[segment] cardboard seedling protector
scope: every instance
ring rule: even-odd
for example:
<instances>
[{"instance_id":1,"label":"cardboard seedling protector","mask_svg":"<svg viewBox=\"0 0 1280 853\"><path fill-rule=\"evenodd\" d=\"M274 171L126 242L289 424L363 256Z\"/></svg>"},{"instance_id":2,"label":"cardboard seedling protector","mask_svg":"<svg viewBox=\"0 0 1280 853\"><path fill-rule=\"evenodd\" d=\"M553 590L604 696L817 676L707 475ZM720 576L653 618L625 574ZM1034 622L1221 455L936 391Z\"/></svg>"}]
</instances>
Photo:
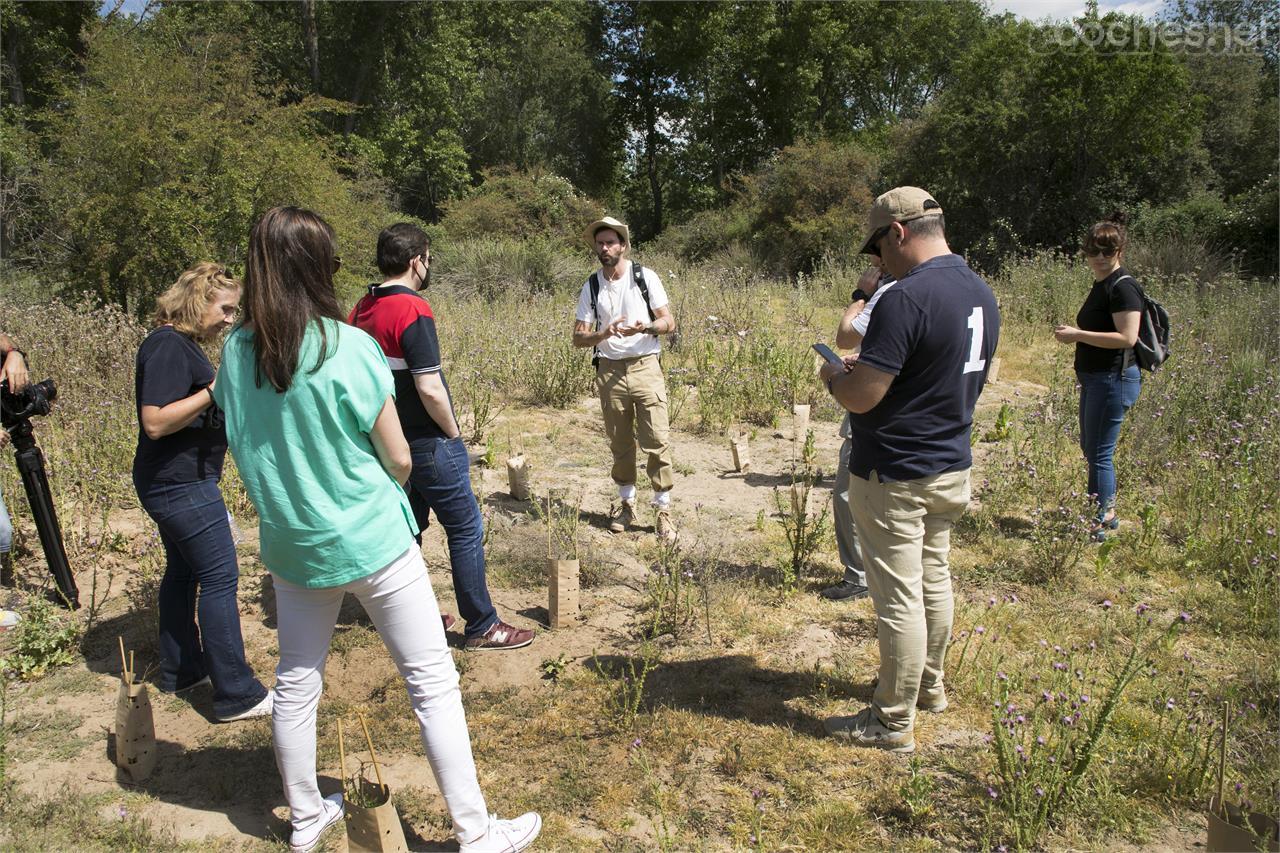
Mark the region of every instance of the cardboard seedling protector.
<instances>
[{"instance_id":1,"label":"cardboard seedling protector","mask_svg":"<svg viewBox=\"0 0 1280 853\"><path fill-rule=\"evenodd\" d=\"M798 442L803 443L806 439L810 416L810 406L807 404L795 404L793 407L793 439Z\"/></svg>"},{"instance_id":2,"label":"cardboard seedling protector","mask_svg":"<svg viewBox=\"0 0 1280 853\"><path fill-rule=\"evenodd\" d=\"M988 371L986 382L990 384L996 383L998 381L1001 367L1001 358L993 358Z\"/></svg>"},{"instance_id":3,"label":"cardboard seedling protector","mask_svg":"<svg viewBox=\"0 0 1280 853\"><path fill-rule=\"evenodd\" d=\"M146 684L135 680L135 673L132 663L132 652L126 657L122 638L118 638L122 660L122 676L118 696L115 725L115 749L117 766L134 782L143 781L151 775L156 762L156 745L153 714Z\"/></svg>"},{"instance_id":4,"label":"cardboard seedling protector","mask_svg":"<svg viewBox=\"0 0 1280 853\"><path fill-rule=\"evenodd\" d=\"M337 722L340 759L340 775L343 779L344 791L344 819L349 850L357 853L409 853L399 817L391 798L389 788L383 781L367 724L363 714L358 713L358 719L366 739L371 762L377 779L376 784L365 778L363 768L350 778L346 776L345 746L341 718Z\"/></svg>"},{"instance_id":5,"label":"cardboard seedling protector","mask_svg":"<svg viewBox=\"0 0 1280 853\"><path fill-rule=\"evenodd\" d=\"M746 472L750 469L749 440L748 436L742 435L730 438L730 447L732 455L734 472Z\"/></svg>"},{"instance_id":6,"label":"cardboard seedling protector","mask_svg":"<svg viewBox=\"0 0 1280 853\"><path fill-rule=\"evenodd\" d=\"M1216 795L1210 799L1207 816L1207 838L1206 849L1212 853L1233 853L1237 851L1280 851L1280 826L1274 818L1264 814L1255 812L1247 813L1236 804L1224 802L1223 792L1227 751L1227 734L1230 717L1230 703L1223 702L1223 725Z\"/></svg>"},{"instance_id":7,"label":"cardboard seedling protector","mask_svg":"<svg viewBox=\"0 0 1280 853\"><path fill-rule=\"evenodd\" d=\"M507 459L507 469L509 484L509 493L517 500L524 501L529 499L529 470L523 453Z\"/></svg>"},{"instance_id":8,"label":"cardboard seedling protector","mask_svg":"<svg viewBox=\"0 0 1280 853\"><path fill-rule=\"evenodd\" d=\"M578 558L563 559L556 556L553 549L551 497L547 497L547 532L548 609L550 628L555 629L571 625L577 621L580 604L580 564Z\"/></svg>"}]
</instances>

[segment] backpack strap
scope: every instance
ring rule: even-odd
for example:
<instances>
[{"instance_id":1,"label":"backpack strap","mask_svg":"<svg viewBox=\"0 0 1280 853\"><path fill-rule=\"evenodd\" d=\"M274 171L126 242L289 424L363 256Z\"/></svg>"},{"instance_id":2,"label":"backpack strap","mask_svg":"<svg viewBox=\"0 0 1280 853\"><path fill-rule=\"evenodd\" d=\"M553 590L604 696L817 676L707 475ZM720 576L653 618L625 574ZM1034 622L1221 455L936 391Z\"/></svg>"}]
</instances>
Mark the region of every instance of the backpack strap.
<instances>
[{"instance_id":1,"label":"backpack strap","mask_svg":"<svg viewBox=\"0 0 1280 853\"><path fill-rule=\"evenodd\" d=\"M1120 282L1126 280L1131 281L1137 290L1143 303L1143 308L1139 310L1140 316L1140 327L1139 331L1141 332L1141 315L1145 310L1146 296L1141 286L1133 276L1125 274L1114 281L1107 289L1108 298L1110 298L1115 286ZM1137 363L1137 359L1134 347L1128 347L1124 349L1121 368L1121 372L1128 369L1132 365Z\"/></svg>"},{"instance_id":2,"label":"backpack strap","mask_svg":"<svg viewBox=\"0 0 1280 853\"><path fill-rule=\"evenodd\" d=\"M599 319L597 311L598 296L600 288L600 282L598 272L593 272L589 278L588 286L589 288L590 306L592 314L593 330L598 330L599 326Z\"/></svg>"},{"instance_id":3,"label":"backpack strap","mask_svg":"<svg viewBox=\"0 0 1280 853\"><path fill-rule=\"evenodd\" d=\"M633 262L631 266L633 281L640 291L646 306L649 318L651 323L656 319L651 304L649 291L643 273L643 267L637 263Z\"/></svg>"}]
</instances>

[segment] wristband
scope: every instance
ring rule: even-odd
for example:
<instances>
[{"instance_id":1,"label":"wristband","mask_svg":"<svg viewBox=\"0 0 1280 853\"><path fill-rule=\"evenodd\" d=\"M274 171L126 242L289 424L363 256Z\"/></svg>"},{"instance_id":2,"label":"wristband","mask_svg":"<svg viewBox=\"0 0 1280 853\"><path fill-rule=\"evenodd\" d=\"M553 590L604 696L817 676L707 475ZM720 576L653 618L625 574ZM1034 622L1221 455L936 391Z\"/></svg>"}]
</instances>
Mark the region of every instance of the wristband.
<instances>
[{"instance_id":1,"label":"wristband","mask_svg":"<svg viewBox=\"0 0 1280 853\"><path fill-rule=\"evenodd\" d=\"M870 301L870 296L859 288L854 290L851 295L851 302L861 301L866 302Z\"/></svg>"}]
</instances>

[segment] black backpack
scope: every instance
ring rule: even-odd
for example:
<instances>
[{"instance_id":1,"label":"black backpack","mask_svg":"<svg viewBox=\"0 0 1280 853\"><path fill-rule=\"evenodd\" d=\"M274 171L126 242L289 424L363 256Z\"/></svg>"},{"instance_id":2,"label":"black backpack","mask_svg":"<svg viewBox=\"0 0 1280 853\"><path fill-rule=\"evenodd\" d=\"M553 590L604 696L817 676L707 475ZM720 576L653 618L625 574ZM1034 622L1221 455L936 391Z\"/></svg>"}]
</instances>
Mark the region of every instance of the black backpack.
<instances>
[{"instance_id":1,"label":"black backpack","mask_svg":"<svg viewBox=\"0 0 1280 853\"><path fill-rule=\"evenodd\" d=\"M655 318L651 305L649 291L643 275L643 267L632 261L631 268L632 282L638 287L645 303L650 322L654 322ZM597 310L597 304L600 287L599 271L592 273L589 279L590 304L594 327L598 331L599 321ZM599 360L599 353L593 349L592 365L597 367Z\"/></svg>"},{"instance_id":2,"label":"black backpack","mask_svg":"<svg viewBox=\"0 0 1280 853\"><path fill-rule=\"evenodd\" d=\"M1140 324L1137 338L1132 348L1133 360L1141 369L1153 372L1157 369L1170 357L1170 317L1166 309L1158 302L1149 297L1138 282L1131 275L1123 275L1112 286L1126 279L1132 281L1143 301L1143 306L1140 313Z\"/></svg>"}]
</instances>

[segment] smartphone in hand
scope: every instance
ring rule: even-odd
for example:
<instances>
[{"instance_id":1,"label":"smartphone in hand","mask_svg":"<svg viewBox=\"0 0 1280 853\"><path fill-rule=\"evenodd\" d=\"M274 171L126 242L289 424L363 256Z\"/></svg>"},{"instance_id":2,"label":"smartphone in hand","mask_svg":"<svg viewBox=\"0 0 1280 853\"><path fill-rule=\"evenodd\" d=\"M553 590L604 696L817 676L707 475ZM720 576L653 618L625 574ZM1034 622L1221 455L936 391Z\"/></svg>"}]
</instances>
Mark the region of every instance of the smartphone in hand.
<instances>
[{"instance_id":1,"label":"smartphone in hand","mask_svg":"<svg viewBox=\"0 0 1280 853\"><path fill-rule=\"evenodd\" d=\"M822 343L816 343L812 345L812 349L820 355L826 361L831 364L843 367L843 359L828 346Z\"/></svg>"}]
</instances>

